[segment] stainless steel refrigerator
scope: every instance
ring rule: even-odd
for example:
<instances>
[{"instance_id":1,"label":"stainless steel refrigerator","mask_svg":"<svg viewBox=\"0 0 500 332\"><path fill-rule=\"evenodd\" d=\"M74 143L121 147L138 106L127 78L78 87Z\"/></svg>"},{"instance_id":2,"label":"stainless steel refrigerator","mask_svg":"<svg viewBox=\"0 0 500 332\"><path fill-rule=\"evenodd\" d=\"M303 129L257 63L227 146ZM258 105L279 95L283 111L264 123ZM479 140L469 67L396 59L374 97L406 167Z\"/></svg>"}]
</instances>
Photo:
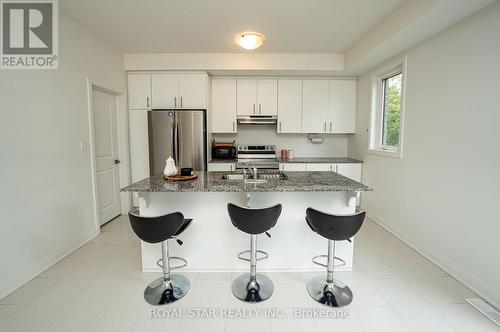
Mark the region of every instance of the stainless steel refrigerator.
<instances>
[{"instance_id":1,"label":"stainless steel refrigerator","mask_svg":"<svg viewBox=\"0 0 500 332\"><path fill-rule=\"evenodd\" d=\"M174 159L178 168L188 167L198 171L205 171L207 168L207 161L206 114L205 110L150 110L148 115L149 155L150 175L162 174L165 166L166 159L170 156Z\"/></svg>"}]
</instances>

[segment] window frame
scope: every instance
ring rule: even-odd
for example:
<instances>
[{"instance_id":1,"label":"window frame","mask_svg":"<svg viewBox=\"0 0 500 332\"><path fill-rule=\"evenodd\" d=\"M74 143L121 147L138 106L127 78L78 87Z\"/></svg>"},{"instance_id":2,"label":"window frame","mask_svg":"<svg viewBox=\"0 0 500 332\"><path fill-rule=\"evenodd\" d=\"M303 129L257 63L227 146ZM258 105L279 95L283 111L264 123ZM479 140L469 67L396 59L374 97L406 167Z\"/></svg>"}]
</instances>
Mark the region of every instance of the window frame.
<instances>
[{"instance_id":1,"label":"window frame","mask_svg":"<svg viewBox=\"0 0 500 332\"><path fill-rule=\"evenodd\" d=\"M406 75L406 56L385 66L373 72L371 76L371 103L369 136L368 153L373 154L401 159L403 150L403 144L405 97ZM401 79L400 118L399 143L398 148L394 149L389 146L383 146L382 141L383 137L384 105L385 98L383 82L386 79L394 76L400 73L402 75Z\"/></svg>"}]
</instances>

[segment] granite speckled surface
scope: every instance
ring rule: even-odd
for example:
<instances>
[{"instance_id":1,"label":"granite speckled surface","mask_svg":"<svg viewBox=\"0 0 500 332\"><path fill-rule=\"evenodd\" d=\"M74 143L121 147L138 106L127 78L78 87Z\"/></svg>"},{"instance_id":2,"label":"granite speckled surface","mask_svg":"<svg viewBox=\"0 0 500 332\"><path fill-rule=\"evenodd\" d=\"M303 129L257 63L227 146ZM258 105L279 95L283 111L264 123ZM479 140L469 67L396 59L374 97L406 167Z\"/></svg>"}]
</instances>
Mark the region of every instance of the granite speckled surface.
<instances>
[{"instance_id":1,"label":"granite speckled surface","mask_svg":"<svg viewBox=\"0 0 500 332\"><path fill-rule=\"evenodd\" d=\"M363 163L362 161L346 157L297 157L290 159L284 159L277 157L278 161L282 163Z\"/></svg>"},{"instance_id":2,"label":"granite speckled surface","mask_svg":"<svg viewBox=\"0 0 500 332\"><path fill-rule=\"evenodd\" d=\"M236 181L225 180L221 177L229 172L197 172L198 178L194 180L173 182L165 181L162 175L158 175L148 178L142 180L121 189L121 191L130 192L320 192L337 191L372 191L372 188L333 172L283 172L287 176L287 180L268 180L267 182L258 184L244 183L242 180Z\"/></svg>"},{"instance_id":3,"label":"granite speckled surface","mask_svg":"<svg viewBox=\"0 0 500 332\"><path fill-rule=\"evenodd\" d=\"M207 162L209 163L235 163L238 161L235 159L213 159L209 161Z\"/></svg>"}]
</instances>

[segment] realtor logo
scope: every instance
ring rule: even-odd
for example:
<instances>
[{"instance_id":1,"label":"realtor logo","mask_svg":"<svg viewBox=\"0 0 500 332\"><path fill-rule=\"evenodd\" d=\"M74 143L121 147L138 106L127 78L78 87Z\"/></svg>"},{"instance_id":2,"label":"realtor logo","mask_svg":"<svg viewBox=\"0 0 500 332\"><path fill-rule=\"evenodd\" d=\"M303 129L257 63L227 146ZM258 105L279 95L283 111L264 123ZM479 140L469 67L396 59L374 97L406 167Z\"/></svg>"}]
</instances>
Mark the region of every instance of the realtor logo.
<instances>
[{"instance_id":1,"label":"realtor logo","mask_svg":"<svg viewBox=\"0 0 500 332\"><path fill-rule=\"evenodd\" d=\"M5 0L0 2L2 23L1 26L1 63L0 68L5 69L58 69L58 40L57 36L58 20L57 1L19 1Z\"/></svg>"}]
</instances>

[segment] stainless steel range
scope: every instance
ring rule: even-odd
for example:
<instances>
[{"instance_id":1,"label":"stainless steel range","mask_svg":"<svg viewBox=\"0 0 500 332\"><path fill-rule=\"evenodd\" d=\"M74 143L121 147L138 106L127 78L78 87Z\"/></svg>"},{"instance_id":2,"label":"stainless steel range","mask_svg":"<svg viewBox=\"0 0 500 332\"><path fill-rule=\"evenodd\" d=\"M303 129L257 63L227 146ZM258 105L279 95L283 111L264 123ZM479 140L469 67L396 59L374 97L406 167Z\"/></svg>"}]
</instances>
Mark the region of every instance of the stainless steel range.
<instances>
[{"instance_id":1,"label":"stainless steel range","mask_svg":"<svg viewBox=\"0 0 500 332\"><path fill-rule=\"evenodd\" d=\"M237 146L237 162L236 169L243 169L251 167L254 167L258 169L279 169L279 165L278 161L276 157L276 149L275 145L242 145Z\"/></svg>"}]
</instances>

